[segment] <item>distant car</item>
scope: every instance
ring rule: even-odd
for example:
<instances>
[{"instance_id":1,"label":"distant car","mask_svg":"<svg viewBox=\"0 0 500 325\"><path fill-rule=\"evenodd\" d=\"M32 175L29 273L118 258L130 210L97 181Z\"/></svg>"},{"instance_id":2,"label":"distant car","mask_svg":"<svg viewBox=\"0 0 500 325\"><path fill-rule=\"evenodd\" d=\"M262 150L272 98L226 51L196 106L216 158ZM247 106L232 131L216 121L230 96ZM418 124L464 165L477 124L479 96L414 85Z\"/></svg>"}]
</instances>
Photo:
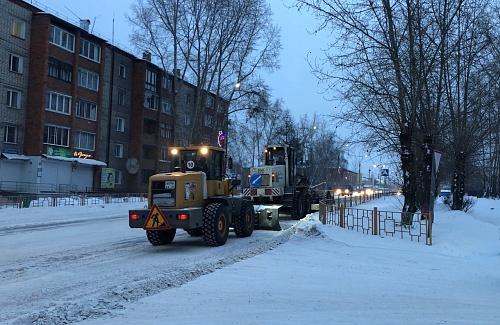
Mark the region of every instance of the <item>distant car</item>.
<instances>
[{"instance_id":1,"label":"distant car","mask_svg":"<svg viewBox=\"0 0 500 325\"><path fill-rule=\"evenodd\" d=\"M350 185L340 185L335 188L335 194L341 196L351 196L353 193L353 187Z\"/></svg>"}]
</instances>

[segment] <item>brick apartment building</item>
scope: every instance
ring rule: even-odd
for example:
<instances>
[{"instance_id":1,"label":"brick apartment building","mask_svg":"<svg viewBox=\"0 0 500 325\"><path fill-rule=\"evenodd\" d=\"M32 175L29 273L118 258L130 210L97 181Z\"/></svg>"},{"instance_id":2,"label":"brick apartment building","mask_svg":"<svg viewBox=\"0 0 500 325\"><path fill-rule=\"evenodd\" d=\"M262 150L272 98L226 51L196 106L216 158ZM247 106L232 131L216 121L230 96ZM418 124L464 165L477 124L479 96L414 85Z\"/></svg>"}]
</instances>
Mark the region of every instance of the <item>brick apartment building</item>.
<instances>
[{"instance_id":1,"label":"brick apartment building","mask_svg":"<svg viewBox=\"0 0 500 325\"><path fill-rule=\"evenodd\" d=\"M89 32L90 21L84 20L77 26L20 0L1 0L6 10L1 11L0 51L1 65L0 88L4 105L0 106L0 129L2 133L0 168L0 190L33 192L48 191L65 192L102 191L145 191L150 176L161 171L170 171L168 148L175 144L186 145L181 137L191 126L189 112L194 111L195 87L185 82L180 83L176 105L181 121L174 119L173 76L151 62L151 55L145 52L142 58L137 58ZM199 142L214 144L227 114L227 102L204 92L203 136Z\"/></svg>"}]
</instances>

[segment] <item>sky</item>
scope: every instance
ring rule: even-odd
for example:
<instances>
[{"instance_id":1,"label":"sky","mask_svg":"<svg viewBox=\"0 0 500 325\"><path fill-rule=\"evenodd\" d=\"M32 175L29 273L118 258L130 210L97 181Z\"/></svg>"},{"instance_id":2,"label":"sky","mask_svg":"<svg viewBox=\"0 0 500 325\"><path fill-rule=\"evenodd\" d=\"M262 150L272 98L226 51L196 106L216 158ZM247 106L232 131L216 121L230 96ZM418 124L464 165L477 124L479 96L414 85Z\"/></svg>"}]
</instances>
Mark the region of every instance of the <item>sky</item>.
<instances>
[{"instance_id":1,"label":"sky","mask_svg":"<svg viewBox=\"0 0 500 325\"><path fill-rule=\"evenodd\" d=\"M128 229L127 210L138 207L142 202L60 207L31 207L27 209L0 208L0 324L148 324L426 324L498 324L500 313L500 200L478 199L469 212L449 211L439 200L436 204L432 246L407 239L368 235L331 225L321 225L316 212L297 222L282 216L282 231L255 230L251 237L243 238L230 237L223 247L206 247L200 238L190 237L184 232L179 232L171 245L156 247L149 244L142 229ZM357 208L371 209L375 206L381 211L399 211L402 197L392 196L367 202Z\"/></svg>"}]
</instances>

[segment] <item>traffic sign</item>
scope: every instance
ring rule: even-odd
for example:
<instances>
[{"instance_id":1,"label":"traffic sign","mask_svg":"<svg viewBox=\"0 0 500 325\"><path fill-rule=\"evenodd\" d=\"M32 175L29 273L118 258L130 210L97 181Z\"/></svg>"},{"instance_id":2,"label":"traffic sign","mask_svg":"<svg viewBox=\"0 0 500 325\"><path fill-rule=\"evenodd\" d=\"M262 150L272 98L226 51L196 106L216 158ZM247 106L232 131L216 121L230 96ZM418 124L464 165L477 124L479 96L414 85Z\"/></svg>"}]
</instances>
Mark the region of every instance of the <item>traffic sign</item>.
<instances>
[{"instance_id":1,"label":"traffic sign","mask_svg":"<svg viewBox=\"0 0 500 325\"><path fill-rule=\"evenodd\" d=\"M259 174L252 174L250 177L250 185L253 187L257 187L261 186L262 182L262 176Z\"/></svg>"},{"instance_id":2,"label":"traffic sign","mask_svg":"<svg viewBox=\"0 0 500 325\"><path fill-rule=\"evenodd\" d=\"M156 204L154 204L150 211L143 228L145 230L157 230L172 229L172 228L167 221L165 217L161 211Z\"/></svg>"}]
</instances>

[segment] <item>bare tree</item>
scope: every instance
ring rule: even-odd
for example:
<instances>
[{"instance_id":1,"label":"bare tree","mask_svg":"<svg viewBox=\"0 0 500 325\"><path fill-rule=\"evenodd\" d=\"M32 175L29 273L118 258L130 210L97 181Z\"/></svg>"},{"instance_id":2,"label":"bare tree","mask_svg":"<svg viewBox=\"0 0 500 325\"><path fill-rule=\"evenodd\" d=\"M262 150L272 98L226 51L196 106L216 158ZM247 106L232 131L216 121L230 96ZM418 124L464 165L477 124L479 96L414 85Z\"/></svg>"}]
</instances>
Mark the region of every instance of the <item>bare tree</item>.
<instances>
[{"instance_id":1,"label":"bare tree","mask_svg":"<svg viewBox=\"0 0 500 325\"><path fill-rule=\"evenodd\" d=\"M166 71L173 71L178 78L174 78L174 112L176 122L184 121L183 116L188 116L192 123L191 128L183 128L177 124L175 138L188 144L201 139L202 121L207 92L215 94L215 106L218 106L217 99L222 98L231 101L235 93L235 83L242 83L248 81L246 87L250 90L252 77L262 69L272 70L278 67L276 58L281 47L279 30L272 22L272 12L264 0L238 0L234 1L224 0L207 1L201 0L139 0L132 7L132 15L129 20L135 27L131 39L138 48L149 51L155 56ZM183 79L195 85L194 110L179 104L178 91Z\"/></svg>"}]
</instances>

